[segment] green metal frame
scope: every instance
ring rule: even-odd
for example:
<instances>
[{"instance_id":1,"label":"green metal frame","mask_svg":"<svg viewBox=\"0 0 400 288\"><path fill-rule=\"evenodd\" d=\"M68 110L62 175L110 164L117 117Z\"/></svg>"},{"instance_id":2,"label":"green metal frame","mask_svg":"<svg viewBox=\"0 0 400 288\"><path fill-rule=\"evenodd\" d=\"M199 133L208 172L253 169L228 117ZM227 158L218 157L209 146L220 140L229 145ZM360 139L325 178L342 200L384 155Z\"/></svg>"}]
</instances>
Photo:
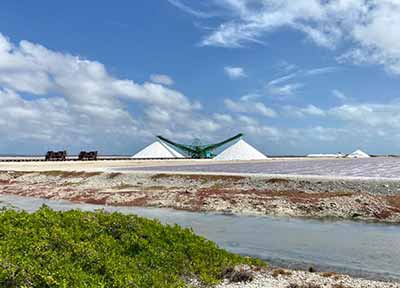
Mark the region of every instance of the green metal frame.
<instances>
[{"instance_id":1,"label":"green metal frame","mask_svg":"<svg viewBox=\"0 0 400 288\"><path fill-rule=\"evenodd\" d=\"M214 150L230 142L240 138L244 136L243 132L218 143L206 145L190 145L180 144L172 141L162 136L157 136L158 139L171 145L179 149L192 158L196 159L213 158L214 155L213 150Z\"/></svg>"}]
</instances>

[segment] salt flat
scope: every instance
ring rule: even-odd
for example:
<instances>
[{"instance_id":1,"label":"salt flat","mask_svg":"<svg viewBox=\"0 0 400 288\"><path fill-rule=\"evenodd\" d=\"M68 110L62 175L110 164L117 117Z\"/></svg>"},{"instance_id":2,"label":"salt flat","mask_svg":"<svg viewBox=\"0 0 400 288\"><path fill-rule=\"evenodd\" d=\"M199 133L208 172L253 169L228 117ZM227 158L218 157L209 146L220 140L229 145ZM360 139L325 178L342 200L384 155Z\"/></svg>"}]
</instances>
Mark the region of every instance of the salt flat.
<instances>
[{"instance_id":1,"label":"salt flat","mask_svg":"<svg viewBox=\"0 0 400 288\"><path fill-rule=\"evenodd\" d=\"M194 160L189 159L175 160L126 160L104 161L83 161L49 162L0 162L0 171L44 171L55 170L78 171L108 171L115 170L128 172L131 171L148 171L175 172L179 173L184 172L210 173L214 174L227 173L243 174L241 173L259 174L312 176L333 177L337 178L348 177L357 177L380 178L400 179L400 158L392 157L375 157L377 158L357 159L340 159L290 158L270 158L266 160L240 161L217 161L208 159Z\"/></svg>"},{"instance_id":2,"label":"salt flat","mask_svg":"<svg viewBox=\"0 0 400 288\"><path fill-rule=\"evenodd\" d=\"M171 166L161 166L124 168L124 170L164 171L173 172L203 172L226 173L241 173L264 174L304 175L317 176L348 177L394 178L400 178L400 158L378 157L380 158L356 159L319 159L311 160L301 159L283 160L277 159L268 161L256 162L246 162L214 163L208 162L201 165L196 164Z\"/></svg>"}]
</instances>

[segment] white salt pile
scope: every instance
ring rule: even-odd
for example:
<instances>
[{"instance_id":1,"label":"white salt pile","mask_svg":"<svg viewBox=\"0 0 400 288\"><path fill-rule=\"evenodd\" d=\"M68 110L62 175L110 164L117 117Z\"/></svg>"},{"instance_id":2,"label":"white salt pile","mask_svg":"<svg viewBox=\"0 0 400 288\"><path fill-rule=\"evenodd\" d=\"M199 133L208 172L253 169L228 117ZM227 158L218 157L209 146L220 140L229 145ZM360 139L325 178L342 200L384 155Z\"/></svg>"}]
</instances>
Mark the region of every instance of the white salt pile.
<instances>
[{"instance_id":1,"label":"white salt pile","mask_svg":"<svg viewBox=\"0 0 400 288\"><path fill-rule=\"evenodd\" d=\"M137 159L147 159L178 158L183 158L185 157L166 144L160 141L157 141L141 150L130 158Z\"/></svg>"},{"instance_id":2,"label":"white salt pile","mask_svg":"<svg viewBox=\"0 0 400 288\"><path fill-rule=\"evenodd\" d=\"M357 150L352 153L346 156L348 158L369 158L370 156L361 150Z\"/></svg>"},{"instance_id":3,"label":"white salt pile","mask_svg":"<svg viewBox=\"0 0 400 288\"><path fill-rule=\"evenodd\" d=\"M226 149L219 154L213 159L215 160L258 160L267 159L267 157L256 149L243 140L239 140L239 141Z\"/></svg>"},{"instance_id":4,"label":"white salt pile","mask_svg":"<svg viewBox=\"0 0 400 288\"><path fill-rule=\"evenodd\" d=\"M335 154L308 154L307 157L314 158L340 158L345 156L341 153L337 153Z\"/></svg>"}]
</instances>

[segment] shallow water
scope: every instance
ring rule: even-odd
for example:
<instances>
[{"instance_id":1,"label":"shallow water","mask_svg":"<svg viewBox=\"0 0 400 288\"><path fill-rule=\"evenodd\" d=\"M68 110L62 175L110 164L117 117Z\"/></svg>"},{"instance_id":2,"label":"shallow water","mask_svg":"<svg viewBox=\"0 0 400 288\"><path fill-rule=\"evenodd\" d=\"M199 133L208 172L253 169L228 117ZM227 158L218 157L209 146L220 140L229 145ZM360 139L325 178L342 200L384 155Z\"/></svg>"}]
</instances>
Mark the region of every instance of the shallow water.
<instances>
[{"instance_id":1,"label":"shallow water","mask_svg":"<svg viewBox=\"0 0 400 288\"><path fill-rule=\"evenodd\" d=\"M151 171L172 171L205 172L245 173L274 174L303 175L333 176L352 177L400 178L400 158L369 158L365 159L334 159L312 160L273 160L266 162L244 163L214 164L165 166L140 167L116 168L112 170L132 171L136 170Z\"/></svg>"},{"instance_id":2,"label":"shallow water","mask_svg":"<svg viewBox=\"0 0 400 288\"><path fill-rule=\"evenodd\" d=\"M0 206L12 206L32 212L37 210L43 203L56 210L62 210L79 209L87 211L104 208L106 211L137 214L144 217L157 219L164 223L171 224L175 223L185 227L191 227L196 233L216 242L220 246L232 252L259 257L274 264L296 268L306 267L311 264L321 270L341 272L373 279L389 279L400 280L400 226L381 224L372 224L352 222L338 222L268 217L233 216L219 215L211 213L196 213L155 208L119 207L85 204L73 204L67 201L60 201L5 195L0 195Z\"/></svg>"}]
</instances>

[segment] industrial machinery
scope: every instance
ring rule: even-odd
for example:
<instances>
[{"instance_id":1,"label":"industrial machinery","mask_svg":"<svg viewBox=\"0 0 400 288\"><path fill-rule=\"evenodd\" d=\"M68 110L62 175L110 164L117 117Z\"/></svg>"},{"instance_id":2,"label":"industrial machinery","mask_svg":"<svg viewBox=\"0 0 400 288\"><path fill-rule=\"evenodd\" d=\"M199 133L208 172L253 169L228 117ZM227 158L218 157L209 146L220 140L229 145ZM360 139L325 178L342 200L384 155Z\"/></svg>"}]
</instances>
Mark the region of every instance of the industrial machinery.
<instances>
[{"instance_id":1,"label":"industrial machinery","mask_svg":"<svg viewBox=\"0 0 400 288\"><path fill-rule=\"evenodd\" d=\"M67 151L56 151L58 152L52 151L48 151L45 156L45 161L66 161L67 153Z\"/></svg>"},{"instance_id":2,"label":"industrial machinery","mask_svg":"<svg viewBox=\"0 0 400 288\"><path fill-rule=\"evenodd\" d=\"M82 151L79 153L78 160L82 161L87 160L97 160L98 151L92 151L88 152L86 151Z\"/></svg>"},{"instance_id":3,"label":"industrial machinery","mask_svg":"<svg viewBox=\"0 0 400 288\"><path fill-rule=\"evenodd\" d=\"M196 140L192 145L187 145L176 143L162 136L157 136L157 138L164 142L165 142L177 148L192 158L197 159L211 158L215 157L213 151L218 148L228 143L237 139L241 138L244 134L241 133L237 134L237 135L218 143L206 145L201 145L200 141Z\"/></svg>"}]
</instances>

